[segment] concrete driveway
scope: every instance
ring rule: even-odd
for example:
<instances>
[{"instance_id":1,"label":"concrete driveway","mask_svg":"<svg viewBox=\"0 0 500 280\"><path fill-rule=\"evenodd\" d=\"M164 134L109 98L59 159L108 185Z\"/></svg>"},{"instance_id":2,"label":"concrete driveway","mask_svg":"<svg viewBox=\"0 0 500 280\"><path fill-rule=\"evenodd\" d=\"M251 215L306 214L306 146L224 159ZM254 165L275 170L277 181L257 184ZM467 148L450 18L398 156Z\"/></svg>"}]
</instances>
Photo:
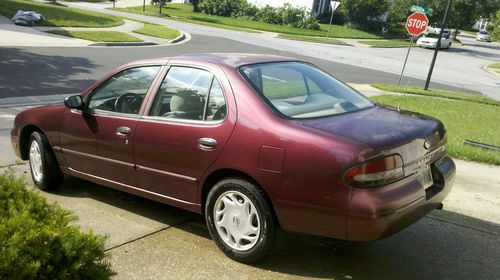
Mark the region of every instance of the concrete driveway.
<instances>
[{"instance_id":1,"label":"concrete driveway","mask_svg":"<svg viewBox=\"0 0 500 280\"><path fill-rule=\"evenodd\" d=\"M376 242L355 243L281 232L276 250L270 255L257 264L250 266L234 262L222 254L210 239L204 220L201 216L78 179L69 177L58 191L39 192L50 201L59 203L62 207L73 211L79 218L78 224L85 230L91 230L109 237L106 247L111 256L111 263L117 274L116 279L302 279L306 278L347 279L497 279L500 274L500 194L500 168L458 160L457 183L446 201L444 211L435 210L414 225L391 237ZM28 164L21 164L0 170L26 176L31 183Z\"/></svg>"}]
</instances>

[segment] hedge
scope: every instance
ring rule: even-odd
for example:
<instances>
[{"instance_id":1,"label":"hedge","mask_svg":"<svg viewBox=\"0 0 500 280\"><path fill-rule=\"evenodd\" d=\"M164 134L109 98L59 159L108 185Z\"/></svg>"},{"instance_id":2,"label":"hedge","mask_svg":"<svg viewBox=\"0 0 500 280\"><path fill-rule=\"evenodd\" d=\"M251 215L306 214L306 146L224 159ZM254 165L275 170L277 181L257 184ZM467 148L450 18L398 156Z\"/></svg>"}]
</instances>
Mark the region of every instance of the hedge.
<instances>
[{"instance_id":1,"label":"hedge","mask_svg":"<svg viewBox=\"0 0 500 280\"><path fill-rule=\"evenodd\" d=\"M108 256L104 249L105 237L96 235L91 232L82 232L78 226L71 224L77 218L68 211L55 204L49 204L45 199L35 192L27 190L23 180L15 177L11 174L0 174L0 279L108 279L114 274L108 261Z\"/></svg>"}]
</instances>

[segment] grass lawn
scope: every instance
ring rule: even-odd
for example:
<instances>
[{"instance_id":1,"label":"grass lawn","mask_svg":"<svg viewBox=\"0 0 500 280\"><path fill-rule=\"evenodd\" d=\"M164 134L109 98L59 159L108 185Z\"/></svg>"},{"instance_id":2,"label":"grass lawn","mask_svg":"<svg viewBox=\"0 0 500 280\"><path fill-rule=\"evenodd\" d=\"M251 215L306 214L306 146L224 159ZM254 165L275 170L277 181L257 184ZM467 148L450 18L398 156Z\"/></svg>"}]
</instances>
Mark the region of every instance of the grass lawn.
<instances>
[{"instance_id":1,"label":"grass lawn","mask_svg":"<svg viewBox=\"0 0 500 280\"><path fill-rule=\"evenodd\" d=\"M30 11L34 11L42 14L46 19L36 24L42 26L54 26L77 27L106 27L117 26L123 24L123 20L118 17L94 12L90 12L66 7L65 6L43 3L29 1L15 0L0 0L0 14L10 18L19 10Z\"/></svg>"},{"instance_id":2,"label":"grass lawn","mask_svg":"<svg viewBox=\"0 0 500 280\"><path fill-rule=\"evenodd\" d=\"M490 68L490 70L492 70L500 74L500 63L493 63L495 64L491 64L486 67Z\"/></svg>"},{"instance_id":3,"label":"grass lawn","mask_svg":"<svg viewBox=\"0 0 500 280\"><path fill-rule=\"evenodd\" d=\"M404 40L371 40L369 41L359 41L359 43L367 45L374 47L386 48L403 47L409 47L409 42L407 42Z\"/></svg>"},{"instance_id":4,"label":"grass lawn","mask_svg":"<svg viewBox=\"0 0 500 280\"><path fill-rule=\"evenodd\" d=\"M346 43L337 39L333 38L319 37L306 36L302 35L284 34L280 34L279 33L278 38L290 39L293 40L304 41L308 41L322 43L337 44L342 45L346 45Z\"/></svg>"},{"instance_id":5,"label":"grass lawn","mask_svg":"<svg viewBox=\"0 0 500 280\"><path fill-rule=\"evenodd\" d=\"M418 112L438 118L443 122L447 130L448 144L448 154L454 157L497 165L500 165L500 151L488 150L463 144L465 139L493 145L500 146L500 129L497 127L500 122L500 109L496 106L461 100L456 100L445 98L414 96L409 95L404 98L392 95L383 95L370 98L374 101L395 106L400 104L402 109L412 111Z\"/></svg>"},{"instance_id":6,"label":"grass lawn","mask_svg":"<svg viewBox=\"0 0 500 280\"><path fill-rule=\"evenodd\" d=\"M179 36L180 32L177 30L171 29L163 26L150 24L146 24L141 28L133 31L133 32L146 35L157 37L169 40L173 39Z\"/></svg>"},{"instance_id":7,"label":"grass lawn","mask_svg":"<svg viewBox=\"0 0 500 280\"><path fill-rule=\"evenodd\" d=\"M77 38L91 41L100 42L142 42L142 40L130 35L121 32L113 31L78 31L56 30L45 31L54 34L59 35Z\"/></svg>"},{"instance_id":8,"label":"grass lawn","mask_svg":"<svg viewBox=\"0 0 500 280\"><path fill-rule=\"evenodd\" d=\"M57 1L66 2L85 2L94 3L105 2L109 2L109 0L59 0Z\"/></svg>"},{"instance_id":9,"label":"grass lawn","mask_svg":"<svg viewBox=\"0 0 500 280\"><path fill-rule=\"evenodd\" d=\"M162 9L162 15L158 14L158 8L150 5L146 6L146 14L149 15L168 17L173 20L177 20L223 28L241 30L239 31L258 30L286 34L290 34L312 36L321 36L326 37L328 29L328 24L321 24L320 30L310 30L290 27L286 26L270 24L257 21L253 21L235 18L208 15L201 13L193 13L192 6L184 4L167 4L166 8ZM333 25L331 31L331 37L377 39L381 36L354 29L350 29L343 26ZM116 10L140 14L144 14L140 6L126 8L116 8Z\"/></svg>"},{"instance_id":10,"label":"grass lawn","mask_svg":"<svg viewBox=\"0 0 500 280\"><path fill-rule=\"evenodd\" d=\"M483 104L492 105L496 107L500 107L500 102L485 96L478 94L469 93L453 91L437 89L430 89L426 91L423 88L410 86L411 87L397 87L396 85L384 84L371 84L371 86L384 91L397 92L401 92L405 91L407 94L420 95L439 97L456 100L466 101L478 103ZM500 108L496 108L500 110Z\"/></svg>"}]
</instances>

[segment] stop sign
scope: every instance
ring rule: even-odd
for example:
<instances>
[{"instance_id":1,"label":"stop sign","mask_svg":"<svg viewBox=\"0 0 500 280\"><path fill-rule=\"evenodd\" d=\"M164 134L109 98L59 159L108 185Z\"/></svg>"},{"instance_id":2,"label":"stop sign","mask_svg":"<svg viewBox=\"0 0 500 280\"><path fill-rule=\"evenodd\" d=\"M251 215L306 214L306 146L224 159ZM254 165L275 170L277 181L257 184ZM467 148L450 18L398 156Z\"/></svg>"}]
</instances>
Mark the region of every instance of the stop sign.
<instances>
[{"instance_id":1,"label":"stop sign","mask_svg":"<svg viewBox=\"0 0 500 280\"><path fill-rule=\"evenodd\" d=\"M408 17L406 24L406 28L409 34L415 36L417 36L424 32L427 28L429 21L426 15L422 13L414 13Z\"/></svg>"}]
</instances>

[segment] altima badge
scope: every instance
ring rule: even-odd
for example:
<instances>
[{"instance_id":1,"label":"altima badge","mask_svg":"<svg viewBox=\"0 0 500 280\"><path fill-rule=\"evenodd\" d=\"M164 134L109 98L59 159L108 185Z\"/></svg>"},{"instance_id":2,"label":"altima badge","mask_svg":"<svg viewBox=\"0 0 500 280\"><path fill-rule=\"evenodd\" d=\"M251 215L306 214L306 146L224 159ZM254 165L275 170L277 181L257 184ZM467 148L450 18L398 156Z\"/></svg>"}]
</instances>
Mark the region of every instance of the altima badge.
<instances>
[{"instance_id":1,"label":"altima badge","mask_svg":"<svg viewBox=\"0 0 500 280\"><path fill-rule=\"evenodd\" d=\"M431 146L431 143L429 141L425 141L424 144L424 148L427 150L429 150Z\"/></svg>"}]
</instances>

